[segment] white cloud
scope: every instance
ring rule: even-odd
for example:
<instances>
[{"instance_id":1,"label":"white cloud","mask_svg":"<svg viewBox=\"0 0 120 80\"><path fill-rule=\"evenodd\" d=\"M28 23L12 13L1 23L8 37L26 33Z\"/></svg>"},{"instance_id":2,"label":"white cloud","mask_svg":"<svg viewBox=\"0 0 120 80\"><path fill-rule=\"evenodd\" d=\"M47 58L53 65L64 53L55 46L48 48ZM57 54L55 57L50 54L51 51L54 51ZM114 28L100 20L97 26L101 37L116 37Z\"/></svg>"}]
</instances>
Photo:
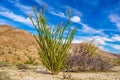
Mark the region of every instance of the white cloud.
<instances>
[{"instance_id":1,"label":"white cloud","mask_svg":"<svg viewBox=\"0 0 120 80\"><path fill-rule=\"evenodd\" d=\"M113 45L112 47L117 50L120 50L120 45Z\"/></svg>"},{"instance_id":2,"label":"white cloud","mask_svg":"<svg viewBox=\"0 0 120 80\"><path fill-rule=\"evenodd\" d=\"M115 34L117 35L112 36L112 39L115 41L120 41L120 35Z\"/></svg>"},{"instance_id":3,"label":"white cloud","mask_svg":"<svg viewBox=\"0 0 120 80\"><path fill-rule=\"evenodd\" d=\"M79 16L73 16L71 19L72 23L73 22L79 23L81 20Z\"/></svg>"},{"instance_id":4,"label":"white cloud","mask_svg":"<svg viewBox=\"0 0 120 80\"><path fill-rule=\"evenodd\" d=\"M64 18L66 18L65 14L62 12L57 12L59 13L53 12L48 12L51 13L53 15Z\"/></svg>"},{"instance_id":5,"label":"white cloud","mask_svg":"<svg viewBox=\"0 0 120 80\"><path fill-rule=\"evenodd\" d=\"M111 22L115 23L115 24L118 28L119 30L120 28L120 17L118 15L114 14L110 14L109 17Z\"/></svg>"},{"instance_id":6,"label":"white cloud","mask_svg":"<svg viewBox=\"0 0 120 80\"><path fill-rule=\"evenodd\" d=\"M5 6L0 6L0 15L8 18L14 20L12 21L16 21L27 25L31 27L32 27L32 24L29 18L30 17L25 17L21 15L18 15L14 13L10 10L9 9L4 7ZM16 3L15 6L18 5L17 7L24 11L24 9L26 13L28 11L29 13L30 9L30 7L22 5L18 3ZM6 20L1 19L0 22L1 20L0 24L5 24L10 24L10 22L8 23L8 21ZM14 2L13 1L13 3L14 3ZM31 6L31 8L32 8L32 7ZM29 10L28 10L28 9L29 9Z\"/></svg>"},{"instance_id":7,"label":"white cloud","mask_svg":"<svg viewBox=\"0 0 120 80\"><path fill-rule=\"evenodd\" d=\"M82 29L78 29L78 31L90 34L100 34L104 35L103 30L97 30L89 26L88 25L81 22L80 24L82 25Z\"/></svg>"},{"instance_id":8,"label":"white cloud","mask_svg":"<svg viewBox=\"0 0 120 80\"><path fill-rule=\"evenodd\" d=\"M91 36L87 35L89 36L83 36L75 35L74 40L73 39L72 43L80 43L84 40L90 41L94 39L95 39L94 43L99 46L100 49L106 51L111 52L111 48L110 50L107 46L111 47L114 51L112 52L116 51L114 50L120 51L120 47L119 43L117 44L114 42L119 39L120 36L116 35L110 36L112 37L108 36L101 36L103 35L93 36L95 35ZM115 41L115 39L116 39L116 40ZM109 44L109 42L110 42L110 43Z\"/></svg>"},{"instance_id":9,"label":"white cloud","mask_svg":"<svg viewBox=\"0 0 120 80\"><path fill-rule=\"evenodd\" d=\"M106 40L108 42L112 42L113 40L105 36L96 36L92 37L94 38L97 44L106 45L107 45Z\"/></svg>"},{"instance_id":10,"label":"white cloud","mask_svg":"<svg viewBox=\"0 0 120 80\"><path fill-rule=\"evenodd\" d=\"M32 14L33 16L33 7L32 6L24 5L20 4L19 1L20 0L17 0L13 1L9 0L10 3L14 4L15 7L19 9L23 12L28 15L28 14ZM7 9L7 11L8 11L8 10Z\"/></svg>"},{"instance_id":11,"label":"white cloud","mask_svg":"<svg viewBox=\"0 0 120 80\"><path fill-rule=\"evenodd\" d=\"M28 15L29 14L33 14L33 7L31 6L23 5L17 2L15 5L15 6L21 10L21 11L26 13Z\"/></svg>"},{"instance_id":12,"label":"white cloud","mask_svg":"<svg viewBox=\"0 0 120 80\"><path fill-rule=\"evenodd\" d=\"M84 40L90 41L94 39L96 40L94 42L99 45L107 45L106 41L107 42L113 42L113 40L107 36L75 36L74 40L72 41L75 43L79 43Z\"/></svg>"},{"instance_id":13,"label":"white cloud","mask_svg":"<svg viewBox=\"0 0 120 80\"><path fill-rule=\"evenodd\" d=\"M28 25L32 25L32 24L29 18L28 17L26 18L20 15L17 15L12 12L6 12L8 11L4 12L0 12L0 15L8 18L13 20L14 21L20 22Z\"/></svg>"},{"instance_id":14,"label":"white cloud","mask_svg":"<svg viewBox=\"0 0 120 80\"><path fill-rule=\"evenodd\" d=\"M43 5L47 6L48 13L49 13L56 16L66 19L67 19L67 15L66 17L65 13L59 11L54 8L50 5L48 5L45 1L41 0L34 0L41 6L45 6ZM72 10L74 14L75 15L79 15L77 16L73 16L71 19L72 22L79 23L81 20L79 16L83 15L82 14L82 13L75 9L67 6L62 7L64 6L61 7L67 9L69 9L67 8L72 9ZM62 6L57 5L60 7Z\"/></svg>"},{"instance_id":15,"label":"white cloud","mask_svg":"<svg viewBox=\"0 0 120 80\"><path fill-rule=\"evenodd\" d=\"M47 7L48 12L52 12L56 11L52 6L47 4L45 1L41 0L35 0L38 4L39 6L43 6Z\"/></svg>"},{"instance_id":16,"label":"white cloud","mask_svg":"<svg viewBox=\"0 0 120 80\"><path fill-rule=\"evenodd\" d=\"M65 14L66 13L60 12L55 9L50 5L49 5L45 2L42 0L34 0L41 6L47 6L48 13L49 13L56 16L63 18L67 19L65 18L67 18Z\"/></svg>"},{"instance_id":17,"label":"white cloud","mask_svg":"<svg viewBox=\"0 0 120 80\"><path fill-rule=\"evenodd\" d=\"M39 5L43 6L47 6L47 3L41 0L35 0Z\"/></svg>"},{"instance_id":18,"label":"white cloud","mask_svg":"<svg viewBox=\"0 0 120 80\"><path fill-rule=\"evenodd\" d=\"M80 39L79 39L75 39L71 42L74 43L80 43L84 41Z\"/></svg>"}]
</instances>

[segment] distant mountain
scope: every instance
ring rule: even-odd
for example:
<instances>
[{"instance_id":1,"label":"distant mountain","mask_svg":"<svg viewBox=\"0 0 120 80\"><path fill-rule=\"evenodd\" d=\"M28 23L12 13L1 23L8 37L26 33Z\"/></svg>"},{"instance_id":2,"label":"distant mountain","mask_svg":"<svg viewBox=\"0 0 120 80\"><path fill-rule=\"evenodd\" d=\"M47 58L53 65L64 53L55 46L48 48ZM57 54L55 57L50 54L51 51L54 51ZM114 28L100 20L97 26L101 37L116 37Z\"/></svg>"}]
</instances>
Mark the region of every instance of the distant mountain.
<instances>
[{"instance_id":1,"label":"distant mountain","mask_svg":"<svg viewBox=\"0 0 120 80\"><path fill-rule=\"evenodd\" d=\"M120 59L120 57L117 57L120 55L118 54L115 55L114 53L112 53L104 51L102 51L104 57L114 59Z\"/></svg>"},{"instance_id":2,"label":"distant mountain","mask_svg":"<svg viewBox=\"0 0 120 80\"><path fill-rule=\"evenodd\" d=\"M113 55L120 59L120 53L118 54L111 54Z\"/></svg>"}]
</instances>

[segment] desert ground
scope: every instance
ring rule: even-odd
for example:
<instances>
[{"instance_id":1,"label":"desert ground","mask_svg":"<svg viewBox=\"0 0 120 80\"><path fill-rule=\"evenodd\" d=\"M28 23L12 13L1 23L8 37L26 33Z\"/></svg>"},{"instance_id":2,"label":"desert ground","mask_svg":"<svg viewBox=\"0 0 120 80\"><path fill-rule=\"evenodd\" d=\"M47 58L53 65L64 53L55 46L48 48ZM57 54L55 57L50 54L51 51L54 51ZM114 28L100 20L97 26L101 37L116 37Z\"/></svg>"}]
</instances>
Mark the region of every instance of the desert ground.
<instances>
[{"instance_id":1,"label":"desert ground","mask_svg":"<svg viewBox=\"0 0 120 80\"><path fill-rule=\"evenodd\" d=\"M13 67L4 67L0 68L0 74L5 73L7 74L5 75L11 79L5 79L7 80L120 80L120 66L117 66L111 69L111 71L107 72L61 72L57 75L53 75L49 74L49 70L48 72L43 66L29 66L30 69L20 69L22 70L17 69L14 65ZM66 78L65 78L65 75L70 77ZM0 79L0 80L4 80L4 79Z\"/></svg>"}]
</instances>

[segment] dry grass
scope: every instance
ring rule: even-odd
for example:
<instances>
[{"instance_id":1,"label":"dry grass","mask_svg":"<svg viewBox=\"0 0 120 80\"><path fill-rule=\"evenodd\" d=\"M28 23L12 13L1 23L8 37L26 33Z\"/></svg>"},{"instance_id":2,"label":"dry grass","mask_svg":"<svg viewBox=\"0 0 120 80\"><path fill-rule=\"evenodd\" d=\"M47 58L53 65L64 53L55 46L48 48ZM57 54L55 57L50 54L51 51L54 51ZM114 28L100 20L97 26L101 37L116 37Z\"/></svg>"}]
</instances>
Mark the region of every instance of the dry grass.
<instances>
[{"instance_id":1,"label":"dry grass","mask_svg":"<svg viewBox=\"0 0 120 80\"><path fill-rule=\"evenodd\" d=\"M0 80L12 80L8 74L6 73L8 72L0 72Z\"/></svg>"}]
</instances>

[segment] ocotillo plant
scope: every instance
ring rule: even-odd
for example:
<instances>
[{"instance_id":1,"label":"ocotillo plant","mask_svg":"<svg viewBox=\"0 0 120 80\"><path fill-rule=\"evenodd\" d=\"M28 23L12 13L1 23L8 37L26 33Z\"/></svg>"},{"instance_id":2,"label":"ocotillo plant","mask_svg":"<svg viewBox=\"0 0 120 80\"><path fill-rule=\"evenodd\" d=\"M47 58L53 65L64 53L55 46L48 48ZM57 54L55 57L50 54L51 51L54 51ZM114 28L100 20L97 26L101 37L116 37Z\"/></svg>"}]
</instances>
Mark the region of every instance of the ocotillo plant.
<instances>
[{"instance_id":1,"label":"ocotillo plant","mask_svg":"<svg viewBox=\"0 0 120 80\"><path fill-rule=\"evenodd\" d=\"M30 17L30 18L34 26L38 33L38 37L35 37L36 40L39 45L40 49L39 47L39 51L38 53L40 57L40 59L44 66L53 74L57 74L63 69L64 65L64 60L66 59L68 51L70 47L70 45L73 39L74 35L76 29L72 29L71 31L71 26L69 25L70 23L70 15L68 12L68 19L65 25L63 26L61 25L57 26L56 25L54 29L50 28L47 26L47 22L44 11L40 10L40 12L41 13L37 14L36 9L35 7L34 10L33 9L36 19L35 17L35 22L31 16ZM67 34L65 34L66 30L68 30ZM70 27L67 27L68 26Z\"/></svg>"}]
</instances>

